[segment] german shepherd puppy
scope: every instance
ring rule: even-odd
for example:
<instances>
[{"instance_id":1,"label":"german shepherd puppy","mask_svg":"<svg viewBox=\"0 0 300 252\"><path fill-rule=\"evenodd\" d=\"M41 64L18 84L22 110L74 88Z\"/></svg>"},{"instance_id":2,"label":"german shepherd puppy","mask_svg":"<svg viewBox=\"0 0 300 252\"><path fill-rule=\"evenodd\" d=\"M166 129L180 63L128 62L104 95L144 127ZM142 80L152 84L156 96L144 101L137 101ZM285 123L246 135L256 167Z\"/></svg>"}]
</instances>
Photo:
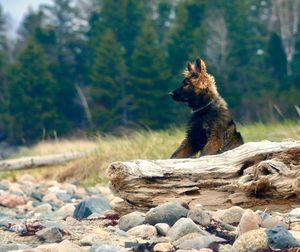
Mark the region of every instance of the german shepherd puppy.
<instances>
[{"instance_id":1,"label":"german shepherd puppy","mask_svg":"<svg viewBox=\"0 0 300 252\"><path fill-rule=\"evenodd\" d=\"M237 147L244 143L241 134L236 130L236 126L228 110L226 102L224 100L219 94L216 87L214 77L207 73L206 66L203 60L197 58L194 65L189 62L187 66L187 69L184 73L185 77L182 82L180 87L169 93L172 98L176 101L182 102L186 102L192 110L192 114L188 123L186 137L176 151L172 154L171 158L187 158L195 156L200 151L200 156L218 154Z\"/></svg>"}]
</instances>

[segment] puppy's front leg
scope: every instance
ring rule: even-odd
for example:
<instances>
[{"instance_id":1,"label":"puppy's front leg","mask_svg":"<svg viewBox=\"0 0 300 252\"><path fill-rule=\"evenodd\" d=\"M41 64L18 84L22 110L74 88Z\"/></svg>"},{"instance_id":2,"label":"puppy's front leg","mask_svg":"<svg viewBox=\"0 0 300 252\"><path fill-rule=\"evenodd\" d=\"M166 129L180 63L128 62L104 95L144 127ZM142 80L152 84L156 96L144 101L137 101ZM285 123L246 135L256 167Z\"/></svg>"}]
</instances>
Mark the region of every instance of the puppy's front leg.
<instances>
[{"instance_id":1,"label":"puppy's front leg","mask_svg":"<svg viewBox=\"0 0 300 252\"><path fill-rule=\"evenodd\" d=\"M221 142L219 137L218 139L218 136L213 135L208 138L208 141L204 147L200 154L200 156L210 155L214 155L219 153L222 148L223 144Z\"/></svg>"},{"instance_id":2,"label":"puppy's front leg","mask_svg":"<svg viewBox=\"0 0 300 252\"><path fill-rule=\"evenodd\" d=\"M171 159L188 158L193 156L198 152L196 151L195 151L187 139L185 139L174 153L172 154Z\"/></svg>"}]
</instances>

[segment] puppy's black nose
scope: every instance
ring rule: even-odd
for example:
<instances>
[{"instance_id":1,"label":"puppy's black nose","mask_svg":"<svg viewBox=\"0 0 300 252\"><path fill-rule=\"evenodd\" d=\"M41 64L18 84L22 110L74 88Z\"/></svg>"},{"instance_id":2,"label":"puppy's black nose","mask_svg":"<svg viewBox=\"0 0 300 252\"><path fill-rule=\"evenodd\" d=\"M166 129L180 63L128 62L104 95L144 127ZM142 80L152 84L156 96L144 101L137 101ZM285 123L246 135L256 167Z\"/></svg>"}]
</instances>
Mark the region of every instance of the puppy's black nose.
<instances>
[{"instance_id":1,"label":"puppy's black nose","mask_svg":"<svg viewBox=\"0 0 300 252\"><path fill-rule=\"evenodd\" d=\"M169 94L172 98L174 95L174 93L173 92L169 92Z\"/></svg>"}]
</instances>

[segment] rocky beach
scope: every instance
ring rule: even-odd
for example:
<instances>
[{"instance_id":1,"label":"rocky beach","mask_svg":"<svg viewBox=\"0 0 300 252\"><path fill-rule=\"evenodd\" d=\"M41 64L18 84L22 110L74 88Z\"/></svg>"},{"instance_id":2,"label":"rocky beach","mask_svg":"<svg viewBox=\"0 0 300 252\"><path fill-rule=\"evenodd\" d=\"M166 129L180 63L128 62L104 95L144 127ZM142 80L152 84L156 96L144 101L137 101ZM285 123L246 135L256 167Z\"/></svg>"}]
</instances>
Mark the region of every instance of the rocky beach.
<instances>
[{"instance_id":1,"label":"rocky beach","mask_svg":"<svg viewBox=\"0 0 300 252\"><path fill-rule=\"evenodd\" d=\"M199 204L192 206L174 201L167 202L145 212L134 211L124 214L113 210L114 202L120 200L112 194L108 186L98 185L91 187L84 188L75 181L71 183L62 183L52 180L39 180L30 175L23 175L14 182L3 179L0 183L0 251L37 251L89 251L93 252L142 251L168 252L175 251L200 251L205 252L216 251L225 252L270 251L300 251L300 208L294 207L283 213L273 211L244 209L238 206L233 206L227 209L210 210Z\"/></svg>"}]
</instances>

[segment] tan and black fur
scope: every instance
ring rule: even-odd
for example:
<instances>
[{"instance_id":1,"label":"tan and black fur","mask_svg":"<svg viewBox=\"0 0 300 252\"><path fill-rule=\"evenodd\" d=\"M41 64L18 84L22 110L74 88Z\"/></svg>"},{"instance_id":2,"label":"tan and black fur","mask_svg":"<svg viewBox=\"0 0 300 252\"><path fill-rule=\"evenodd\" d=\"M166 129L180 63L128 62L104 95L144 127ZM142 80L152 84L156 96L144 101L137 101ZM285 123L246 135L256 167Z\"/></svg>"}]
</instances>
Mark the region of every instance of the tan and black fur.
<instances>
[{"instance_id":1,"label":"tan and black fur","mask_svg":"<svg viewBox=\"0 0 300 252\"><path fill-rule=\"evenodd\" d=\"M187 158L195 156L199 151L201 156L208 155L218 154L237 147L244 143L241 134L236 130L236 126L228 110L226 102L224 100L219 94L216 87L215 81L213 76L207 73L206 67L204 61L199 58L195 61L195 64L188 63L187 69L184 73L185 77L180 87L169 93L175 101L186 102L192 109L192 114L188 124L186 137L176 151L172 154L171 158Z\"/></svg>"}]
</instances>

